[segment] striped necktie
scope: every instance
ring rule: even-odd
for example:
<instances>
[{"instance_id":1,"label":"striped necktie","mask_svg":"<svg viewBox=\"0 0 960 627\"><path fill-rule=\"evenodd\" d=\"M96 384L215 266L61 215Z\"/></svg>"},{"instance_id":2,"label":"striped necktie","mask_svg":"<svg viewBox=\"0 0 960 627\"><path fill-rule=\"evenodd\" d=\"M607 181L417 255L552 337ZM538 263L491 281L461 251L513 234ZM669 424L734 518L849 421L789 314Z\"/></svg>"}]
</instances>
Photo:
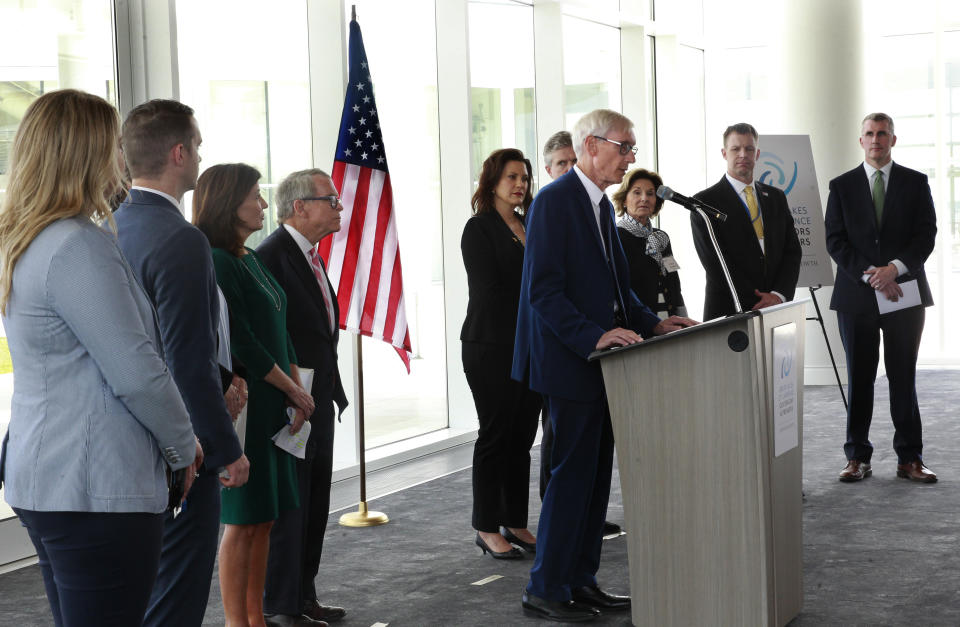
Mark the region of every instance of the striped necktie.
<instances>
[{"instance_id":1,"label":"striped necktie","mask_svg":"<svg viewBox=\"0 0 960 627\"><path fill-rule=\"evenodd\" d=\"M744 189L750 219L758 240L763 240L764 236L763 225L753 188L747 185Z\"/></svg>"},{"instance_id":2,"label":"striped necktie","mask_svg":"<svg viewBox=\"0 0 960 627\"><path fill-rule=\"evenodd\" d=\"M312 269L320 287L326 307L330 326L331 333L334 333L338 321L334 321L334 309L330 292L328 281L316 248L312 247L309 251Z\"/></svg>"}]
</instances>

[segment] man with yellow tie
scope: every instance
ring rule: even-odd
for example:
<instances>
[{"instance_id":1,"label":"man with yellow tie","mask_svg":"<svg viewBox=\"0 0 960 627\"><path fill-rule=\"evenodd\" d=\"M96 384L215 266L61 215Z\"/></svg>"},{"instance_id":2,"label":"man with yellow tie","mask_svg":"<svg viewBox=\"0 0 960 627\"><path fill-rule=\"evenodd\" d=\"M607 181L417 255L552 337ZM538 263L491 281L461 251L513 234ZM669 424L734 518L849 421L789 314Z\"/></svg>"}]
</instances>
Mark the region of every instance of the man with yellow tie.
<instances>
[{"instance_id":1,"label":"man with yellow tie","mask_svg":"<svg viewBox=\"0 0 960 627\"><path fill-rule=\"evenodd\" d=\"M759 136L754 127L746 123L737 123L724 131L722 154L727 164L727 172L719 182L693 197L725 212L728 217L726 221L713 223L717 240L727 265L743 310L760 309L793 299L799 273L802 251L785 195L780 189L753 180L754 169L759 153ZM706 273L704 320L730 315L736 312L724 274L701 217L693 212L691 220L695 246Z\"/></svg>"}]
</instances>

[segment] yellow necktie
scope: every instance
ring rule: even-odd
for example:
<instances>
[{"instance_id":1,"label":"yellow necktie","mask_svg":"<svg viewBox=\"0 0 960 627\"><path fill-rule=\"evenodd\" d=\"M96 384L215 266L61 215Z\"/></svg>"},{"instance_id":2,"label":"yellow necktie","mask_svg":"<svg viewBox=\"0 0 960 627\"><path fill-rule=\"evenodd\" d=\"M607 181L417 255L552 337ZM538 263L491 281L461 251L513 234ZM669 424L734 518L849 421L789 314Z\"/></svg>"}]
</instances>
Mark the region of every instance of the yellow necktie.
<instances>
[{"instance_id":1,"label":"yellow necktie","mask_svg":"<svg viewBox=\"0 0 960 627\"><path fill-rule=\"evenodd\" d=\"M758 239L762 240L764 238L763 225L756 199L754 195L753 188L748 186L744 188L744 190L746 197L746 203L749 210L749 214L753 227Z\"/></svg>"}]
</instances>

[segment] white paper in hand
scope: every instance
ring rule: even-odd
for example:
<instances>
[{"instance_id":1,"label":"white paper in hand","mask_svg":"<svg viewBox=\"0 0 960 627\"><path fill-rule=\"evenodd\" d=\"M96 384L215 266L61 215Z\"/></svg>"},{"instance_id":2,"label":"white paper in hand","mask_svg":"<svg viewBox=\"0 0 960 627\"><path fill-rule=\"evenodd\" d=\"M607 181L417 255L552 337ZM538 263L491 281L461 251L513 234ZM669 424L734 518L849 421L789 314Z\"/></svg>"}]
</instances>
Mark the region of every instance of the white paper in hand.
<instances>
[{"instance_id":1,"label":"white paper in hand","mask_svg":"<svg viewBox=\"0 0 960 627\"><path fill-rule=\"evenodd\" d=\"M879 291L875 291L880 315L907 308L919 306L922 304L918 285L918 281L914 279L900 284L903 295L895 302L887 299L885 295Z\"/></svg>"},{"instance_id":2,"label":"white paper in hand","mask_svg":"<svg viewBox=\"0 0 960 627\"><path fill-rule=\"evenodd\" d=\"M298 433L291 435L289 431L289 425L285 425L271 438L278 447L300 459L304 459L307 441L311 431L311 423L306 421Z\"/></svg>"}]
</instances>

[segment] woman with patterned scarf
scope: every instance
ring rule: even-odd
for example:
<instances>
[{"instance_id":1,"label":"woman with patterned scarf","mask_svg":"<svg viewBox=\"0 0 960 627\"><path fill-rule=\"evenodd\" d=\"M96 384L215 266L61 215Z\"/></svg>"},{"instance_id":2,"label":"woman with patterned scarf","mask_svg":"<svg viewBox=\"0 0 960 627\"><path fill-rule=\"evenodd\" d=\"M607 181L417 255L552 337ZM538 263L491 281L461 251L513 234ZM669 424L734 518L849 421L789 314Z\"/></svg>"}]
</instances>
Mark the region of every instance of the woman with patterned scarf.
<instances>
[{"instance_id":1,"label":"woman with patterned scarf","mask_svg":"<svg viewBox=\"0 0 960 627\"><path fill-rule=\"evenodd\" d=\"M617 226L622 244L630 266L631 287L639 299L664 319L672 315L687 316L686 308L682 297L678 272L679 266L673 256L669 236L663 231L652 226L651 218L659 213L664 201L656 196L656 190L662 183L661 177L656 173L641 168L628 171L621 186L613 196L613 203L618 216Z\"/></svg>"}]
</instances>

